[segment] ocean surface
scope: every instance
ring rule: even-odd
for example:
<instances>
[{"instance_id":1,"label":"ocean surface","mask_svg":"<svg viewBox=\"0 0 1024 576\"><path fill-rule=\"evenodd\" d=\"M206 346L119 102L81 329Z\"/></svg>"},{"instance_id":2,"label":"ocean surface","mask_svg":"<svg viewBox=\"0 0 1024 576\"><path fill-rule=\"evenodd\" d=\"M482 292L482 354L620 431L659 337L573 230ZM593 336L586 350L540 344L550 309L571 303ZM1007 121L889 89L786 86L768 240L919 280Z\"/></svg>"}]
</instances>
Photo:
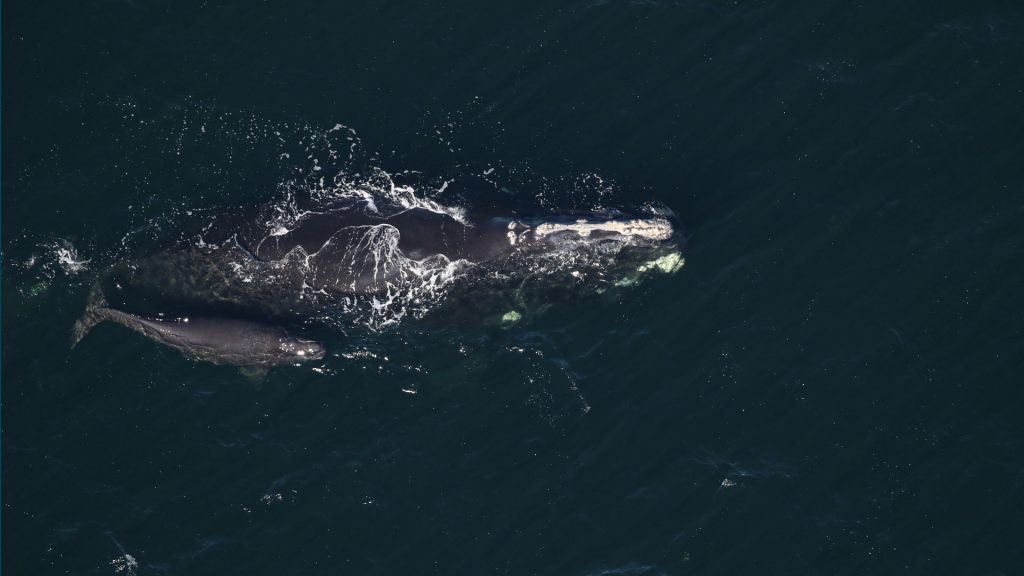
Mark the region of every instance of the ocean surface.
<instances>
[{"instance_id":1,"label":"ocean surface","mask_svg":"<svg viewBox=\"0 0 1024 576\"><path fill-rule=\"evenodd\" d=\"M420 574L455 575L1024 574L1024 6L1017 2L923 2L590 0L561 2L160 2L149 0L42 2L2 2L2 570L5 575ZM72 352L68 337L92 284L110 269L185 240L210 217L254 206L286 206L291 195L326 185L345 178L379 195L400 185L419 201L554 210L661 208L677 221L685 265L610 294L558 299L506 323L456 310L442 318L405 317L378 329L339 323L319 330L331 353L322 364L274 368L263 381L183 355L115 325L99 326Z\"/></svg>"}]
</instances>

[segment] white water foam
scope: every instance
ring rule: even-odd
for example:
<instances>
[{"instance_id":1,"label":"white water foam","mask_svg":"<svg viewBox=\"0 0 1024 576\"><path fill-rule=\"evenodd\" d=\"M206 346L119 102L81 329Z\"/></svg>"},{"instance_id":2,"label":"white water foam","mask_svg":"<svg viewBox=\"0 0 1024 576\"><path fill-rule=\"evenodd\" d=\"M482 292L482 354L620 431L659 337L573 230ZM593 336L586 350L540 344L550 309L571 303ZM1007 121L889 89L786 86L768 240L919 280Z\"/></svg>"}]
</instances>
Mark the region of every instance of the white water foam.
<instances>
[{"instance_id":1,"label":"white water foam","mask_svg":"<svg viewBox=\"0 0 1024 576\"><path fill-rule=\"evenodd\" d=\"M114 568L114 573L126 576L136 576L138 572L138 561L130 554L125 553L125 554L110 561L109 565Z\"/></svg>"}]
</instances>

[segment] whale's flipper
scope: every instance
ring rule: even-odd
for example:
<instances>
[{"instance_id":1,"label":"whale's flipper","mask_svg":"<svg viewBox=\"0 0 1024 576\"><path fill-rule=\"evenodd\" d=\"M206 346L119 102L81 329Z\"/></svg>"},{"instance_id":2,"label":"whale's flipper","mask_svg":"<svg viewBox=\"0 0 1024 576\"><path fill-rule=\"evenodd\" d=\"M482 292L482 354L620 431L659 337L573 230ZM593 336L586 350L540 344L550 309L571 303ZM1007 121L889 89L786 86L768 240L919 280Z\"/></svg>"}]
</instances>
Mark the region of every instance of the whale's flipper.
<instances>
[{"instance_id":1,"label":"whale's flipper","mask_svg":"<svg viewBox=\"0 0 1024 576\"><path fill-rule=\"evenodd\" d=\"M91 289L83 315L75 323L72 331L71 346L72 350L80 341L97 323L101 322L107 318L104 313L107 309L108 304L98 281Z\"/></svg>"}]
</instances>

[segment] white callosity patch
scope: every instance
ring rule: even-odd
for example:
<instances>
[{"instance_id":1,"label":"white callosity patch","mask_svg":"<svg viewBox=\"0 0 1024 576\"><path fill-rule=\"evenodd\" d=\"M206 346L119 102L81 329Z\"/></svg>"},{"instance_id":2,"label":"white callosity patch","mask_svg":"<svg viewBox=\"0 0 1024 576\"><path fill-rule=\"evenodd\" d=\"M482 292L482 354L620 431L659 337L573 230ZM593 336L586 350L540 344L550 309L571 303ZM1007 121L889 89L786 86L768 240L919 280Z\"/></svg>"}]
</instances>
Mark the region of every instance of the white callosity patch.
<instances>
[{"instance_id":1,"label":"white callosity patch","mask_svg":"<svg viewBox=\"0 0 1024 576\"><path fill-rule=\"evenodd\" d=\"M533 232L539 236L545 236L562 232L574 232L582 236L587 237L596 232L608 232L631 238L641 238L653 241L664 241L672 237L673 227L669 221L661 218L639 219L603 221L592 222L581 218L573 223L542 223L533 228Z\"/></svg>"}]
</instances>

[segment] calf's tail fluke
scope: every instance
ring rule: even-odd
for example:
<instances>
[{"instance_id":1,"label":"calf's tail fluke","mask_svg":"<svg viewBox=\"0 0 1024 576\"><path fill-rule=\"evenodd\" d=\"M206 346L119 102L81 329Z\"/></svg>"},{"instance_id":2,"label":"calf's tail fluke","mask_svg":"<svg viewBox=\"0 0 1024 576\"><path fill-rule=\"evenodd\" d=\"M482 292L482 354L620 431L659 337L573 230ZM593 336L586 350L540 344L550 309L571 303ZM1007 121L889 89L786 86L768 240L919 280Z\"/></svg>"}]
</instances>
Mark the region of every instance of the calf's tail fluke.
<instances>
[{"instance_id":1,"label":"calf's tail fluke","mask_svg":"<svg viewBox=\"0 0 1024 576\"><path fill-rule=\"evenodd\" d=\"M75 323L72 331L71 348L73 349L90 330L98 323L106 319L105 313L108 304L98 281L92 288L89 295L84 313Z\"/></svg>"}]
</instances>

